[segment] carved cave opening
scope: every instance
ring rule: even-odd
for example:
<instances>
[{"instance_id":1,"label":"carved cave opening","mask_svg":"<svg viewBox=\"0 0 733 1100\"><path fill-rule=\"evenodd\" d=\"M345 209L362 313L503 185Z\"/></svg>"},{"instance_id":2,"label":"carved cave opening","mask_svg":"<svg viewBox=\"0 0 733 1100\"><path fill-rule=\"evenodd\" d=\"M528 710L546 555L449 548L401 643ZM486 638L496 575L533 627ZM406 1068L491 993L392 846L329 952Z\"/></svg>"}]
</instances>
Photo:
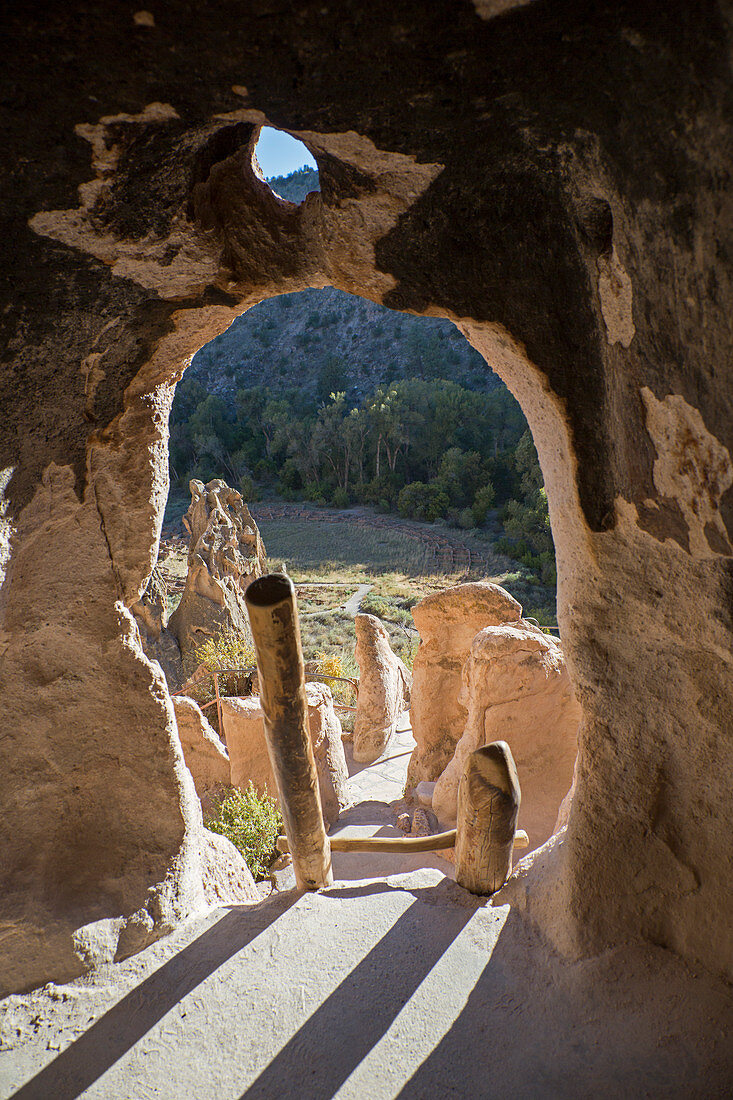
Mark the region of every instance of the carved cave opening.
<instances>
[{"instance_id":1,"label":"carved cave opening","mask_svg":"<svg viewBox=\"0 0 733 1100\"><path fill-rule=\"evenodd\" d=\"M725 817L731 778L731 540L730 388L722 383L728 361L729 269L723 249L723 33L715 4L697 28L644 11L562 12L579 33L559 36L545 5L537 3L492 26L469 5L456 10L448 69L472 91L460 109L429 63L401 65L405 36L390 39L386 110L352 80L332 95L326 70L296 97L287 62L272 76L254 50L249 94L231 59L228 80L199 104L171 69L153 94L106 91L101 111L74 100L44 155L73 144L70 166L52 165L18 211L17 278L34 288L22 305L20 365L34 381L13 375L6 468L12 468L3 519L9 563L3 587L3 679L10 710L6 876L8 988L79 974L93 957L121 958L141 949L204 904L204 880L226 862L204 837L166 686L140 651L131 614L154 564L167 492L167 421L176 381L196 350L264 298L330 285L396 309L449 319L502 377L524 409L541 461L558 557L558 612L570 673L583 711L576 800L563 842L541 853L513 883L515 905L564 953L575 956L633 940L651 941L725 974L733 958L723 864L731 848ZM259 104L314 151L323 191L287 207L251 169L253 142L266 117ZM61 348L36 281L38 271L64 329ZM600 68L577 47L595 36L612 62ZM639 86L656 110L641 113L628 87ZM415 35L432 34L431 20L417 19ZM352 65L369 55L360 40ZM578 71L572 87L557 74Z\"/></svg>"}]
</instances>

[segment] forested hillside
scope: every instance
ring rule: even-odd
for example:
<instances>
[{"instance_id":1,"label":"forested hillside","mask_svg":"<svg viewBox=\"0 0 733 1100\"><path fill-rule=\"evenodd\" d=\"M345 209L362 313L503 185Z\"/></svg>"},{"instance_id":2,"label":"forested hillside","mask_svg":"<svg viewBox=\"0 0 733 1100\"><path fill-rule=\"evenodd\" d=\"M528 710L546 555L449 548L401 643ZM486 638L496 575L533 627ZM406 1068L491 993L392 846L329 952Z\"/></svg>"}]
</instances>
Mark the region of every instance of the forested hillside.
<instances>
[{"instance_id":1,"label":"forested hillside","mask_svg":"<svg viewBox=\"0 0 733 1100\"><path fill-rule=\"evenodd\" d=\"M332 392L345 391L350 399L365 397L377 383L404 378L449 378L471 389L490 390L500 382L451 322L408 316L331 288L286 295L260 303L234 322L228 330L197 353L188 374L210 391L231 399L241 387L261 384L301 388L312 398L324 399Z\"/></svg>"},{"instance_id":2,"label":"forested hillside","mask_svg":"<svg viewBox=\"0 0 733 1100\"><path fill-rule=\"evenodd\" d=\"M502 525L501 549L522 561L545 584L554 584L554 556L540 469L523 414L506 388L450 322L408 316L331 289L284 296L255 307L197 354L176 394L171 421L171 483L185 487L192 476L206 481L218 475L241 487L247 499L271 495L344 507L357 501L412 518L480 529L490 517ZM281 195L296 201L317 182L316 173L306 169L270 183Z\"/></svg>"}]
</instances>

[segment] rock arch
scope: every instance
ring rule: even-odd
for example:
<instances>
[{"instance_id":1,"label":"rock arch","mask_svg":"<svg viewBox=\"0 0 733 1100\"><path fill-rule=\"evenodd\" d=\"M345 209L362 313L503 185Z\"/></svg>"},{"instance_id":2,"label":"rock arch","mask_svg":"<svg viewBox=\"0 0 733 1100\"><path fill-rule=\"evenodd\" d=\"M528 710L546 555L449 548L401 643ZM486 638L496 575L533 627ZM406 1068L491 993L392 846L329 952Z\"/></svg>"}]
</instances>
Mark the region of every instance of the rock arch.
<instances>
[{"instance_id":1,"label":"rock arch","mask_svg":"<svg viewBox=\"0 0 733 1100\"><path fill-rule=\"evenodd\" d=\"M729 337L731 265L722 243L730 229L730 85L725 4L635 5L404 3L334 9L306 2L275 20L252 6L235 29L215 9L181 11L176 21L142 26L103 5L91 18L69 6L53 18L53 33L77 66L62 76L40 66L36 44L43 22L31 7L13 18L8 100L18 103L7 130L5 325L11 353L3 382L0 644L4 712L3 941L9 989L73 975L89 963L76 930L103 921L118 956L135 950L201 905L205 855L166 687L140 650L130 612L153 565L166 493L167 419L175 383L196 349L262 297L329 283L400 309L451 318L512 388L529 419L545 476L559 566L559 612L572 675L584 710L576 797L566 835L516 876L514 897L564 951L595 951L618 941L646 937L722 973L733 968L725 879L733 857L726 815L733 778L733 555L732 433ZM322 190L298 207L279 202L250 168L257 127L268 121L303 140L318 161Z\"/></svg>"}]
</instances>

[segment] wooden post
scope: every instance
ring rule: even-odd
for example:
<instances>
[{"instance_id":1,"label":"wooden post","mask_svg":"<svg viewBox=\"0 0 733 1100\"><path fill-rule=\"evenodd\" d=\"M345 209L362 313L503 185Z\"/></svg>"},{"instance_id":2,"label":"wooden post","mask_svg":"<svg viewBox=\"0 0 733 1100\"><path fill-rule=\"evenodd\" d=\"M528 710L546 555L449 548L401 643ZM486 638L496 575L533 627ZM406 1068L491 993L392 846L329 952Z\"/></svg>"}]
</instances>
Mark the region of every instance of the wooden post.
<instances>
[{"instance_id":1,"label":"wooden post","mask_svg":"<svg viewBox=\"0 0 733 1100\"><path fill-rule=\"evenodd\" d=\"M354 837L334 836L329 838L331 852L353 852L411 854L455 848L456 842L456 829L423 837ZM514 848L527 848L529 844L528 834L523 830L517 830L514 837ZM276 841L277 850L284 854L290 851L287 837L279 836Z\"/></svg>"},{"instance_id":2,"label":"wooden post","mask_svg":"<svg viewBox=\"0 0 733 1100\"><path fill-rule=\"evenodd\" d=\"M499 741L475 751L468 757L459 787L456 850L456 881L467 890L477 895L491 895L502 887L511 871L513 847L521 795L515 764L508 743Z\"/></svg>"},{"instance_id":3,"label":"wooden post","mask_svg":"<svg viewBox=\"0 0 733 1100\"><path fill-rule=\"evenodd\" d=\"M281 810L292 856L297 885L300 889L315 890L333 883L329 842L324 828L317 773L309 731L303 660L294 587L289 577L283 574L269 574L254 581L248 586L245 595L260 674L261 700L268 751L279 794Z\"/></svg>"}]
</instances>

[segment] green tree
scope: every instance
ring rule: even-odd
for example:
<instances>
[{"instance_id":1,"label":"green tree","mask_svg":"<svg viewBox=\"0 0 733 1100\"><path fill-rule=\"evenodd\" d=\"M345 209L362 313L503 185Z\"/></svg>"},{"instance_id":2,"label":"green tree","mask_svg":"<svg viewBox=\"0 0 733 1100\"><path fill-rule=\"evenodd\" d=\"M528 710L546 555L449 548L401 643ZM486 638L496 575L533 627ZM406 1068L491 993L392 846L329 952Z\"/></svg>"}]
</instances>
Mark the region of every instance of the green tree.
<instances>
[{"instance_id":1,"label":"green tree","mask_svg":"<svg viewBox=\"0 0 733 1100\"><path fill-rule=\"evenodd\" d=\"M554 554L554 550L547 504L547 499L537 455L530 433L527 431L522 437L515 451L515 464L518 472L521 476L520 484L522 496L520 500L511 500L507 505L504 523L507 533L513 538L524 541L535 555Z\"/></svg>"},{"instance_id":2,"label":"green tree","mask_svg":"<svg viewBox=\"0 0 733 1100\"><path fill-rule=\"evenodd\" d=\"M399 494L397 502L400 514L407 517L432 521L444 515L449 507L449 500L447 494L435 483L413 482L403 488Z\"/></svg>"}]
</instances>

